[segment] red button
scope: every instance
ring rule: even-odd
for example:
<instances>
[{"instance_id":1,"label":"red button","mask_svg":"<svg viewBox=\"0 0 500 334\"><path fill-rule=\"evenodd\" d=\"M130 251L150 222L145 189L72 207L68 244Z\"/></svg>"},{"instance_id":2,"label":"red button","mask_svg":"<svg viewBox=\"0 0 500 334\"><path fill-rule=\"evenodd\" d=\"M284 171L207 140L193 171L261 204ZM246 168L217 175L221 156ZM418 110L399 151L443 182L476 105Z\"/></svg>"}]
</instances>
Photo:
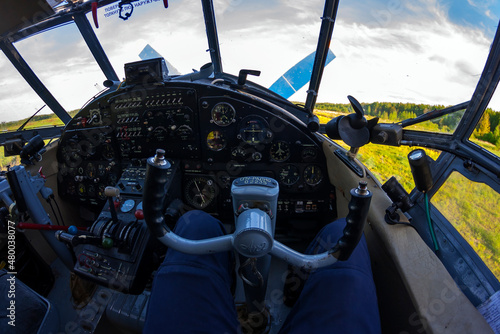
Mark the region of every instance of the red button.
<instances>
[{"instance_id":1,"label":"red button","mask_svg":"<svg viewBox=\"0 0 500 334\"><path fill-rule=\"evenodd\" d=\"M138 220L142 220L144 219L144 215L143 210L139 209L137 210L136 210L134 214L135 216Z\"/></svg>"}]
</instances>

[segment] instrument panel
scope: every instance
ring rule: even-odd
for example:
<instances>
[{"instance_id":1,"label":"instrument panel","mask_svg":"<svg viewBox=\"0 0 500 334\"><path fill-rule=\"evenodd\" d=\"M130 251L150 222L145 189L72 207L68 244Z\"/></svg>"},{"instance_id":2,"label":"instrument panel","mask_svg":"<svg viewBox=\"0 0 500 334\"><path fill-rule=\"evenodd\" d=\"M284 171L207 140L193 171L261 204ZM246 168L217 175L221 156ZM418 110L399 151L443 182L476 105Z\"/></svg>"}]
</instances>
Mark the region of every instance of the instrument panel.
<instances>
[{"instance_id":1,"label":"instrument panel","mask_svg":"<svg viewBox=\"0 0 500 334\"><path fill-rule=\"evenodd\" d=\"M145 160L161 148L166 151L166 157L179 163L182 179L180 191L184 205L224 216L232 217L230 187L232 180L238 177L251 175L273 177L280 183L280 200L278 208L282 215L318 214L332 208L332 190L328 180L325 160L318 138L307 130L304 124L279 107L228 88L206 84L177 82L148 87L125 88L96 98L81 110L65 128L58 151L59 172L58 177L58 188L60 196L97 211L105 204L104 189L108 185L115 186L123 171L131 166L145 166Z\"/></svg>"}]
</instances>

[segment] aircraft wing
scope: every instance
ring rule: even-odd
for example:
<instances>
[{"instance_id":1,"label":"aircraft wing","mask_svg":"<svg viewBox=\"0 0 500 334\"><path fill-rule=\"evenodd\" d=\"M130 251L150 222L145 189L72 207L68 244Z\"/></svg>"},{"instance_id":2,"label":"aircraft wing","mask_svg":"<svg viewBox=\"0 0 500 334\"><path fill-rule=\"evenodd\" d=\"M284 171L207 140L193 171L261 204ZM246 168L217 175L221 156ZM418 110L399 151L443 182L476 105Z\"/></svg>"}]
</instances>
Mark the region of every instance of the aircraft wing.
<instances>
[{"instance_id":1,"label":"aircraft wing","mask_svg":"<svg viewBox=\"0 0 500 334\"><path fill-rule=\"evenodd\" d=\"M310 81L316 51L314 51L296 64L286 72L277 80L273 83L269 89L287 99L304 86ZM329 49L326 61L325 66L329 64L335 57L334 53Z\"/></svg>"}]
</instances>

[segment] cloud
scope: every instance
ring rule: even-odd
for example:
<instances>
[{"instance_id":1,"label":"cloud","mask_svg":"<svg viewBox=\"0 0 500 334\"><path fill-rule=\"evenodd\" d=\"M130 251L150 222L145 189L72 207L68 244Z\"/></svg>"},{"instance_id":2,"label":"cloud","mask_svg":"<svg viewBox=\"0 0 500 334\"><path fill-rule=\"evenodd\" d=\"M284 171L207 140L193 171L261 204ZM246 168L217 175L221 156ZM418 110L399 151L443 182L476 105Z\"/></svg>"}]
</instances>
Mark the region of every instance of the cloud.
<instances>
[{"instance_id":1,"label":"cloud","mask_svg":"<svg viewBox=\"0 0 500 334\"><path fill-rule=\"evenodd\" d=\"M350 24L340 21L336 29L335 38L332 44L332 48L337 57L325 71L324 81L320 90L318 100L325 101L331 100L346 101L345 96L350 94L365 102L381 101L426 103L447 105L459 103L470 99L485 62L489 48L490 40L481 32L463 28L448 22L401 24L396 31L386 28L370 29L365 26Z\"/></svg>"}]
</instances>

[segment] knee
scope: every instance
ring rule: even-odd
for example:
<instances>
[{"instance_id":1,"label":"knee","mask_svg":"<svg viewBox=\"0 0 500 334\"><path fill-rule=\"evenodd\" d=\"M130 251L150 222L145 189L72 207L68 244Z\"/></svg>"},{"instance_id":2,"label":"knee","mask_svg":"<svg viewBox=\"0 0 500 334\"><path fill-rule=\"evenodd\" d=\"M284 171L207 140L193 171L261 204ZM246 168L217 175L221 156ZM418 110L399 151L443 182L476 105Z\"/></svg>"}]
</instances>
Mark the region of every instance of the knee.
<instances>
[{"instance_id":1,"label":"knee","mask_svg":"<svg viewBox=\"0 0 500 334\"><path fill-rule=\"evenodd\" d=\"M220 236L224 234L222 223L219 220L204 212L199 210L194 210L186 213L179 218L173 231L180 236L194 240Z\"/></svg>"},{"instance_id":2,"label":"knee","mask_svg":"<svg viewBox=\"0 0 500 334\"><path fill-rule=\"evenodd\" d=\"M331 236L331 238L335 239L334 242L335 242L343 235L343 231L346 225L346 221L345 218L340 218L328 224L324 227L320 233L321 236Z\"/></svg>"}]
</instances>

